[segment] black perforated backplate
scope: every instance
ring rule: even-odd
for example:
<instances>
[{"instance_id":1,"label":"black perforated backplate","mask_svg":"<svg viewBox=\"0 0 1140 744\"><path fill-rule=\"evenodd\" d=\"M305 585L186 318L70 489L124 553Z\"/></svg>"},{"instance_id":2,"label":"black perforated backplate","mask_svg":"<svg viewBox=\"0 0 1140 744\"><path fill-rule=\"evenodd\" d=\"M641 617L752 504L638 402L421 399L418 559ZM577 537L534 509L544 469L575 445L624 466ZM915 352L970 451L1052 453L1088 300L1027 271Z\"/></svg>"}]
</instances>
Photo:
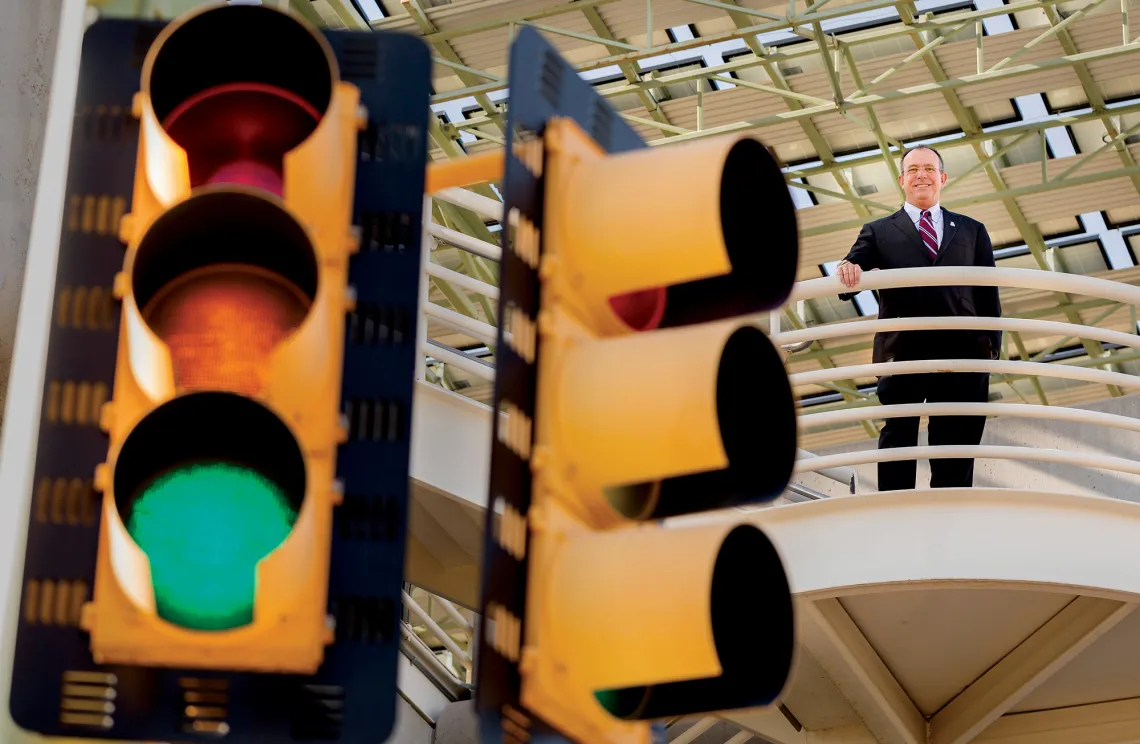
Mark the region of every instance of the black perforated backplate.
<instances>
[{"instance_id":1,"label":"black perforated backplate","mask_svg":"<svg viewBox=\"0 0 1140 744\"><path fill-rule=\"evenodd\" d=\"M548 744L567 741L519 701L521 681L515 649L503 654L493 641L497 623L518 621L521 631L516 637L525 639L527 560L514 557L496 540L494 525L500 511L526 516L530 507L532 482L529 459L506 445L500 436L500 417L494 417L489 497L493 505L485 532L483 583L483 636L481 640L476 698L484 743L522 744L526 741ZM509 128L503 191L508 212L517 208L520 219L529 220L541 233L543 214L543 182L519 158L515 144L541 139L548 120L556 116L572 118L608 152L626 151L646 146L633 129L559 55L534 28L522 28L511 49ZM534 421L537 370L542 351L540 342L532 363L528 363L507 343L500 325L496 357L495 411L509 405ZM526 262L505 241L502 254L499 318L506 318L514 306L533 321L538 315L542 302L538 271ZM664 737L664 729L655 726L654 736Z\"/></svg>"},{"instance_id":2,"label":"black perforated backplate","mask_svg":"<svg viewBox=\"0 0 1140 744\"><path fill-rule=\"evenodd\" d=\"M317 675L310 677L94 665L85 633L77 627L79 609L92 588L100 514L91 484L95 466L106 458L108 439L98 428L98 409L112 386L120 309L110 296L113 277L123 267L124 247L117 238L118 218L130 208L138 130L129 112L147 50L163 24L115 20L93 24L84 41L67 186L67 205L62 231L35 471L35 494L29 522L21 617L17 633L10 708L21 727L48 735L135 741L219 741L218 737L194 732L195 721L229 725L223 741L241 744L334 740L351 744L377 744L387 737L393 725L406 524L420 262L420 239L430 88L430 54L424 42L405 34L325 32L340 63L342 79L358 86L371 123L359 139L354 223L363 229L362 249L351 259L349 279L358 297L357 310L348 316L342 394L353 434L339 450L337 468L345 487L345 504L336 510L328 611L337 617L338 635ZM63 679L99 680L83 673L113 674L111 728L68 725L60 718L65 698L79 700ZM187 718L187 692L214 701L199 718ZM249 44L272 44L272 39L250 38Z\"/></svg>"}]
</instances>

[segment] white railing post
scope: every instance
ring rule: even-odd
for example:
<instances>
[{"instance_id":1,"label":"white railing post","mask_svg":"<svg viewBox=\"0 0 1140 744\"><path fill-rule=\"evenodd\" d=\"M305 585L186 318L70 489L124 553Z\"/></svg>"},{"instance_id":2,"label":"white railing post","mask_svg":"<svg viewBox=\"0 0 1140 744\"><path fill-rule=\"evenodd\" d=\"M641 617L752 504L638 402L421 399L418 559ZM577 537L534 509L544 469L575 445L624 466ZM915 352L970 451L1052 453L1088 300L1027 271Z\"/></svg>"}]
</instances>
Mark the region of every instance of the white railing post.
<instances>
[{"instance_id":1,"label":"white railing post","mask_svg":"<svg viewBox=\"0 0 1140 744\"><path fill-rule=\"evenodd\" d=\"M435 244L434 240L429 233L428 227L432 219L432 197L425 195L423 202L421 241L419 301L419 317L417 321L416 347L417 351L417 358L415 372L415 380L420 381L426 380L427 326L429 321L426 313L426 309L429 302L429 293L430 289L428 267L430 263L430 256Z\"/></svg>"},{"instance_id":2,"label":"white railing post","mask_svg":"<svg viewBox=\"0 0 1140 744\"><path fill-rule=\"evenodd\" d=\"M810 470L841 484L850 489L850 493L855 493L857 488L857 474L851 467L827 467L823 468L805 468L805 470ZM809 460L820 457L815 454L798 448L796 454L797 460Z\"/></svg>"}]
</instances>

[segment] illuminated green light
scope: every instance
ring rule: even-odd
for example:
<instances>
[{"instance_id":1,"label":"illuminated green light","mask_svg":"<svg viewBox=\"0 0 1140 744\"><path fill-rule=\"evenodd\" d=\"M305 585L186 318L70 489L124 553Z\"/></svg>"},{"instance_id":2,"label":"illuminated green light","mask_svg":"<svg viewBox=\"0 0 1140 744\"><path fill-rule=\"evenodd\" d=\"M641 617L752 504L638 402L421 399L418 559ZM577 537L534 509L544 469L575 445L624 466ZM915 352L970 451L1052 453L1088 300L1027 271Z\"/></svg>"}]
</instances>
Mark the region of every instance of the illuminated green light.
<instances>
[{"instance_id":1,"label":"illuminated green light","mask_svg":"<svg viewBox=\"0 0 1140 744\"><path fill-rule=\"evenodd\" d=\"M635 719L641 712L648 699L651 688L645 687L634 687L630 688L594 691L594 696L598 703L611 715L620 719Z\"/></svg>"},{"instance_id":2,"label":"illuminated green light","mask_svg":"<svg viewBox=\"0 0 1140 744\"><path fill-rule=\"evenodd\" d=\"M603 691L596 691L594 694L595 698L605 710L613 715L618 715L620 708L619 692L615 690L605 690Z\"/></svg>"},{"instance_id":3,"label":"illuminated green light","mask_svg":"<svg viewBox=\"0 0 1140 744\"><path fill-rule=\"evenodd\" d=\"M158 615L167 621L189 629L215 631L239 627L252 623L257 563L285 540L298 516L281 488L252 469L224 462L185 465L166 472L144 488L133 504L126 530L149 558Z\"/></svg>"}]
</instances>

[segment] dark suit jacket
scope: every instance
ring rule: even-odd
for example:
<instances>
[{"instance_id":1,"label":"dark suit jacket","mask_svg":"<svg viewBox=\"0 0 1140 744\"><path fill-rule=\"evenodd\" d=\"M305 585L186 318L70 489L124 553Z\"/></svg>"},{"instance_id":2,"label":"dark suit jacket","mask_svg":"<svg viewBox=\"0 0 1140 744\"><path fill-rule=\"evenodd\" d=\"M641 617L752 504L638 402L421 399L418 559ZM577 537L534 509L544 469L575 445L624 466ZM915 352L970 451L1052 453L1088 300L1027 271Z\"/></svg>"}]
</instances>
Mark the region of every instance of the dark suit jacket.
<instances>
[{"instance_id":1,"label":"dark suit jacket","mask_svg":"<svg viewBox=\"0 0 1140 744\"><path fill-rule=\"evenodd\" d=\"M984 225L969 217L943 209L943 235L937 259L932 259L921 239L919 232L903 208L892 215L870 222L863 227L855 243L845 258L865 271L935 266L995 266L990 237ZM968 317L1001 317L998 287L947 286L887 289L879 291L879 318L947 316ZM1001 331L948 331L881 332L875 335L873 361L878 362L949 358L998 358L1001 346ZM841 299L852 299L856 293L840 294Z\"/></svg>"}]
</instances>

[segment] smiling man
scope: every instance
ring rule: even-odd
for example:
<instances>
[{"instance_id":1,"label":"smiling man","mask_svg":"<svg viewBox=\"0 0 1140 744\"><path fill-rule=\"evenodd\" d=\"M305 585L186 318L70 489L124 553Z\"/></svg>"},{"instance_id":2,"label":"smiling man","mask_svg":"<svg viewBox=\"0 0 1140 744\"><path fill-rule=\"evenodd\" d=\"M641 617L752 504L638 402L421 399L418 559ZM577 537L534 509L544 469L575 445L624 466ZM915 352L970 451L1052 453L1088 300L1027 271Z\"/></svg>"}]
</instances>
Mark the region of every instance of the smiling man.
<instances>
[{"instance_id":1,"label":"smiling man","mask_svg":"<svg viewBox=\"0 0 1140 744\"><path fill-rule=\"evenodd\" d=\"M995 266L991 241L985 226L974 219L943 209L938 202L947 178L941 156L934 148L919 146L903 153L900 180L907 200L900 211L866 224L836 272L845 286L856 288L864 271L937 266ZM938 331L881 332L874 336L873 362L943 359L997 359L1001 345L1001 331L942 330ZM886 289L879 292L880 318L919 317L1001 317L998 288L953 286ZM878 383L878 399L884 405L930 402L986 402L990 376L986 373L938 373L880 376ZM980 442L985 423L985 416L931 416L928 428L929 445L975 445ZM974 459L931 459L931 487L968 487L973 485ZM879 449L917 445L919 417L886 418L878 443ZM881 462L878 467L879 490L912 489L916 484L916 461ZM852 299L856 293L840 294L841 299Z\"/></svg>"}]
</instances>

